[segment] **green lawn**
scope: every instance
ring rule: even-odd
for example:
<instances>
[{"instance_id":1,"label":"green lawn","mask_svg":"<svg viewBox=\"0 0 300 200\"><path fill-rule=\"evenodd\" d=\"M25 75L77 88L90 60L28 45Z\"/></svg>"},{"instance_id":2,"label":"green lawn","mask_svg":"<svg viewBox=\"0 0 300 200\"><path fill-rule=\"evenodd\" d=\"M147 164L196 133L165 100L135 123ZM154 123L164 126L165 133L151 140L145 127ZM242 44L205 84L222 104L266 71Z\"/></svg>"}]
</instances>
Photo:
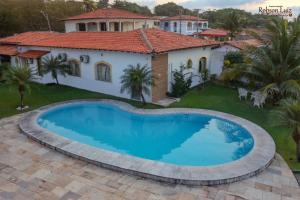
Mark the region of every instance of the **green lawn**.
<instances>
[{"instance_id":1,"label":"green lawn","mask_svg":"<svg viewBox=\"0 0 300 200\"><path fill-rule=\"evenodd\" d=\"M291 139L292 138L287 137L288 130L285 128L271 126L270 112L271 108L269 107L262 109L255 108L247 101L239 101L236 90L222 86L210 84L203 89L195 88L185 95L179 103L175 103L170 107L179 107L202 108L220 111L230 113L247 119L263 127L269 132L276 142L277 150L285 159L292 169L300 169L300 163L296 163L295 149L295 145ZM141 103L122 99L106 95L73 88L65 86L47 85L32 84L32 89L31 94L27 94L25 98L25 104L30 106L30 109L34 109L51 103L73 99L96 98L101 98L118 99L129 103L138 107L143 107ZM10 89L6 86L0 84L0 118L20 113L20 112L15 109L19 103L19 97L17 91L12 88ZM157 108L158 106L148 104L145 108Z\"/></svg>"},{"instance_id":2,"label":"green lawn","mask_svg":"<svg viewBox=\"0 0 300 200\"><path fill-rule=\"evenodd\" d=\"M224 86L210 84L203 89L196 88L192 90L185 95L180 102L173 104L172 107L180 107L201 108L215 110L233 114L249 120L259 125L265 129L273 138L276 144L277 152L281 154L292 169L300 169L300 163L296 161L296 156L295 151L296 147L294 142L288 134L288 129L281 127L275 127L276 122L272 121L271 116L271 108L270 106L263 109L254 108L249 101L239 101L237 90L229 88Z\"/></svg>"},{"instance_id":3,"label":"green lawn","mask_svg":"<svg viewBox=\"0 0 300 200\"><path fill-rule=\"evenodd\" d=\"M32 84L30 94L25 94L25 105L30 105L30 110L49 104L61 101L64 101L74 99L78 99L93 98L102 99L104 98L120 100L127 102L137 107L143 107L141 103L133 101L122 99L115 97L98 93L92 92L87 91L65 86L47 85L36 84ZM9 116L20 113L20 111L17 111L16 108L19 104L19 96L17 90L14 88L9 88L5 85L0 85L0 118ZM144 107L149 108L159 107L151 104L148 104Z\"/></svg>"}]
</instances>

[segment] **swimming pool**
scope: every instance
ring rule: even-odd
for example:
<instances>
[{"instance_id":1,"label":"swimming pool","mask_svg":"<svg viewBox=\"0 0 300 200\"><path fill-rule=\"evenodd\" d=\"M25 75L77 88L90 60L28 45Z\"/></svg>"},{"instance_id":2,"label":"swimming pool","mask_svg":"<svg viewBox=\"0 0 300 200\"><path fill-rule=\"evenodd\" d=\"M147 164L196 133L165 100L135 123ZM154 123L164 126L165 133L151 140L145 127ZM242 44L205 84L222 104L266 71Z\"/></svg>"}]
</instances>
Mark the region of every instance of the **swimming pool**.
<instances>
[{"instance_id":1,"label":"swimming pool","mask_svg":"<svg viewBox=\"0 0 300 200\"><path fill-rule=\"evenodd\" d=\"M205 166L221 164L236 160L246 155L253 148L253 139L247 130L236 124L227 120L213 116L197 114L165 114L161 115L155 114L139 114L130 112L111 104L110 103L78 103L53 109L43 114L37 119L37 123L42 127L61 136L89 145L107 150L138 157L173 164L187 166Z\"/></svg>"},{"instance_id":2,"label":"swimming pool","mask_svg":"<svg viewBox=\"0 0 300 200\"><path fill-rule=\"evenodd\" d=\"M211 185L235 182L257 174L269 166L275 154L275 143L267 132L262 128L247 120L225 113L210 110L183 108L161 109L138 109L124 102L102 99L104 100L76 100L58 103L46 106L27 113L20 121L19 126L22 132L30 138L46 146L66 155L103 167L121 172L170 183L177 183L191 185Z\"/></svg>"}]
</instances>

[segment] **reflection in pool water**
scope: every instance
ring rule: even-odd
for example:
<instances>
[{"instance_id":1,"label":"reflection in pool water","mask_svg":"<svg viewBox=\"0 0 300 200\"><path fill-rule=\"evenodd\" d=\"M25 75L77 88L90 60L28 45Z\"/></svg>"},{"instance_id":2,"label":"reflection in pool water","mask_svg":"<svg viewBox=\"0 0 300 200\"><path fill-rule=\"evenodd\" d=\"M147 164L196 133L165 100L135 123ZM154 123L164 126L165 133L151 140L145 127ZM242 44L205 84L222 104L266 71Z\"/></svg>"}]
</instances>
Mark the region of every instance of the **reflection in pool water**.
<instances>
[{"instance_id":1,"label":"reflection in pool water","mask_svg":"<svg viewBox=\"0 0 300 200\"><path fill-rule=\"evenodd\" d=\"M219 118L206 115L192 114L143 115L129 112L121 109L114 105L102 103L77 103L55 108L41 115L37 121L40 126L57 134L76 141L96 147L120 153L177 165L204 166L226 163L240 158L246 155L253 147L253 138L244 128L232 122Z\"/></svg>"}]
</instances>

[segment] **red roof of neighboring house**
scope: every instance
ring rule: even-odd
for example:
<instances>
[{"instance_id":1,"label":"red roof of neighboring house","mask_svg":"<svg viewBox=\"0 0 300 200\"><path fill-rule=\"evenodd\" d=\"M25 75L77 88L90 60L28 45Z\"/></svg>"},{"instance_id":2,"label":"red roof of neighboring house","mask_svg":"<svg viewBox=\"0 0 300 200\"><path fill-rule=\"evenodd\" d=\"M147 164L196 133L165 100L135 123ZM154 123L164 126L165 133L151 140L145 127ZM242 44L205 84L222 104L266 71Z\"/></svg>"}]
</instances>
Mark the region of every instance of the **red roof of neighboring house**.
<instances>
[{"instance_id":1,"label":"red roof of neighboring house","mask_svg":"<svg viewBox=\"0 0 300 200\"><path fill-rule=\"evenodd\" d=\"M90 49L99 50L116 51L129 52L149 54L150 53L161 53L169 51L191 48L215 45L221 44L218 42L199 39L187 36L180 35L176 33L167 32L162 30L154 29L146 29L144 30L140 29L136 30L127 32L73 32L62 34L46 39L36 41L32 42L23 43L23 45L61 48Z\"/></svg>"},{"instance_id":2,"label":"red roof of neighboring house","mask_svg":"<svg viewBox=\"0 0 300 200\"><path fill-rule=\"evenodd\" d=\"M177 33L174 33L156 29L146 29L144 30L146 34L148 39L152 45L154 49L154 52L160 53L162 52L166 52L176 50L192 48L210 46L215 45L219 45L220 43L216 41L212 41L201 39L195 38L188 36L181 35Z\"/></svg>"},{"instance_id":3,"label":"red roof of neighboring house","mask_svg":"<svg viewBox=\"0 0 300 200\"><path fill-rule=\"evenodd\" d=\"M14 56L18 54L16 46L12 45L0 45L0 55Z\"/></svg>"},{"instance_id":4,"label":"red roof of neighboring house","mask_svg":"<svg viewBox=\"0 0 300 200\"><path fill-rule=\"evenodd\" d=\"M198 34L202 36L217 37L224 37L228 35L229 33L230 32L222 29L207 29L209 30L205 30L202 32Z\"/></svg>"},{"instance_id":5,"label":"red roof of neighboring house","mask_svg":"<svg viewBox=\"0 0 300 200\"><path fill-rule=\"evenodd\" d=\"M180 16L166 17L161 19L161 21L177 21L181 20L190 21L208 21L205 19L203 19L193 16L186 15L182 15Z\"/></svg>"},{"instance_id":6,"label":"red roof of neighboring house","mask_svg":"<svg viewBox=\"0 0 300 200\"><path fill-rule=\"evenodd\" d=\"M247 39L249 40L245 40L231 41L225 42L225 44L228 44L239 49L243 50L250 46L259 47L265 45L260 40L254 39Z\"/></svg>"},{"instance_id":7,"label":"red roof of neighboring house","mask_svg":"<svg viewBox=\"0 0 300 200\"><path fill-rule=\"evenodd\" d=\"M27 43L29 42L33 42L39 40L44 39L55 36L59 35L61 33L53 32L24 32L26 33L21 33L16 35L4 38L0 38L0 43L9 44L21 44L25 42Z\"/></svg>"},{"instance_id":8,"label":"red roof of neighboring house","mask_svg":"<svg viewBox=\"0 0 300 200\"><path fill-rule=\"evenodd\" d=\"M114 8L104 8L102 9L98 9L94 11L86 13L81 14L76 16L70 17L64 20L73 20L92 19L149 19L149 17L145 16L135 13L120 9Z\"/></svg>"},{"instance_id":9,"label":"red roof of neighboring house","mask_svg":"<svg viewBox=\"0 0 300 200\"><path fill-rule=\"evenodd\" d=\"M18 54L19 57L28 58L36 59L41 57L49 53L49 51L32 50L31 50Z\"/></svg>"}]
</instances>

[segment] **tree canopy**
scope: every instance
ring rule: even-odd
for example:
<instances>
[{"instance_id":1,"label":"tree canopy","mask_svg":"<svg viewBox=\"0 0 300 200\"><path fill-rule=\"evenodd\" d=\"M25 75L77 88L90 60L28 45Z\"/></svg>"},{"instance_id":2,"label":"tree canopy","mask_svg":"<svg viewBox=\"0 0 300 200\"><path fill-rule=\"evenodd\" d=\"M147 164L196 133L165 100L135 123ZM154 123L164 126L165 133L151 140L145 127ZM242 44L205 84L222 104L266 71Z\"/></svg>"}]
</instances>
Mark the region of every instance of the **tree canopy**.
<instances>
[{"instance_id":1,"label":"tree canopy","mask_svg":"<svg viewBox=\"0 0 300 200\"><path fill-rule=\"evenodd\" d=\"M0 37L22 32L29 31L45 31L49 30L47 19L43 13L47 15L48 17L53 31L64 31L64 22L61 20L67 17L80 14L84 12L83 3L81 2L70 0L67 1L63 0L54 0L50 1L38 0L0 0Z\"/></svg>"},{"instance_id":2,"label":"tree canopy","mask_svg":"<svg viewBox=\"0 0 300 200\"><path fill-rule=\"evenodd\" d=\"M183 7L172 2L169 2L169 3L158 5L154 8L154 12L156 15L163 16L174 16L182 14L183 15L193 15L197 14L197 13Z\"/></svg>"},{"instance_id":3,"label":"tree canopy","mask_svg":"<svg viewBox=\"0 0 300 200\"><path fill-rule=\"evenodd\" d=\"M242 27L264 27L269 23L271 16L267 16L258 14L252 14L244 10L229 8L225 8L223 9L207 11L206 11L200 14L200 18L201 17L208 20L210 24L210 27L215 28L219 28L223 27L224 23L226 23L225 20L227 21L230 19L230 15L235 15L237 18L239 22Z\"/></svg>"},{"instance_id":4,"label":"tree canopy","mask_svg":"<svg viewBox=\"0 0 300 200\"><path fill-rule=\"evenodd\" d=\"M115 0L113 4L112 3L112 7L126 10L136 13L137 13L145 15L152 15L151 11L150 10L147 6L141 6L136 3L129 2L121 0Z\"/></svg>"}]
</instances>

